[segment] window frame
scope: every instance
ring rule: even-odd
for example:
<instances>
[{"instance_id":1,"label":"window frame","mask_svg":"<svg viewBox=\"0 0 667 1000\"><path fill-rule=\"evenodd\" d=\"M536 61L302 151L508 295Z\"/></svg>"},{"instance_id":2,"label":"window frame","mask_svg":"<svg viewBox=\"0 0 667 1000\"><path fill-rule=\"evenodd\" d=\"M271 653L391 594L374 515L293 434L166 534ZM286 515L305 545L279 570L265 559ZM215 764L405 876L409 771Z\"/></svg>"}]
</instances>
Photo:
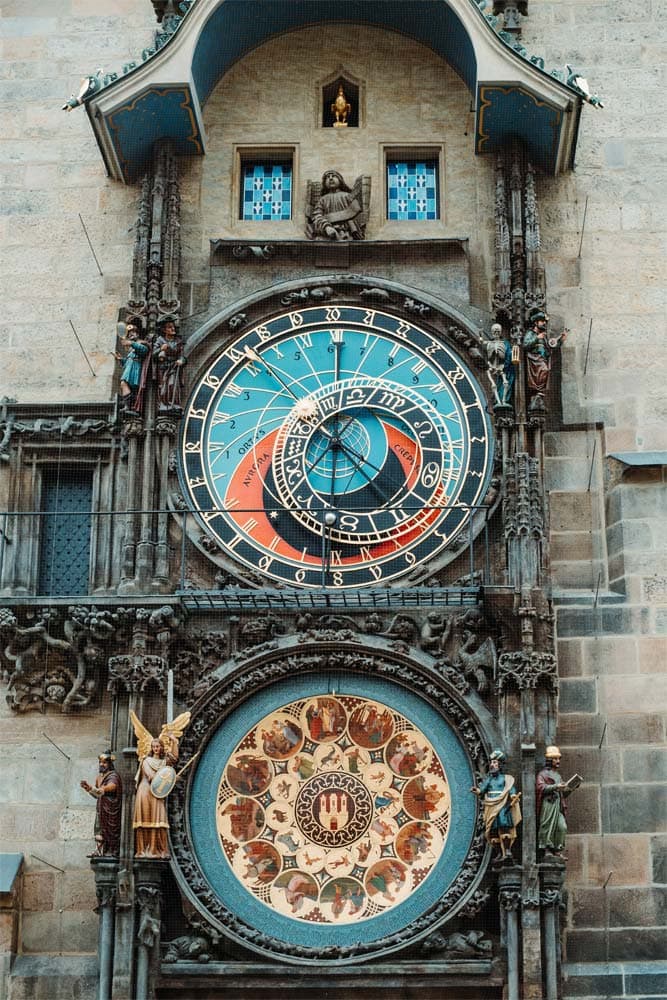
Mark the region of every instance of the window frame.
<instances>
[{"instance_id":1,"label":"window frame","mask_svg":"<svg viewBox=\"0 0 667 1000\"><path fill-rule=\"evenodd\" d=\"M381 148L381 161L380 172L382 180L382 218L384 227L418 227L421 234L431 228L437 228L439 232L445 223L446 211L444 172L444 144L438 144L410 142L398 144L383 144ZM389 194L388 171L390 162L403 161L418 161L416 160L434 161L436 166L437 198L437 210L438 214L436 219L389 219Z\"/></svg>"},{"instance_id":2,"label":"window frame","mask_svg":"<svg viewBox=\"0 0 667 1000\"><path fill-rule=\"evenodd\" d=\"M287 226L294 226L295 222L296 193L298 180L298 168L297 145L281 143L264 145L235 145L234 150L234 165L232 189L232 223L234 230L251 226L255 232L258 227L278 227L283 235ZM245 167L249 164L282 164L291 166L291 185L290 214L289 218L247 219L243 217Z\"/></svg>"}]
</instances>

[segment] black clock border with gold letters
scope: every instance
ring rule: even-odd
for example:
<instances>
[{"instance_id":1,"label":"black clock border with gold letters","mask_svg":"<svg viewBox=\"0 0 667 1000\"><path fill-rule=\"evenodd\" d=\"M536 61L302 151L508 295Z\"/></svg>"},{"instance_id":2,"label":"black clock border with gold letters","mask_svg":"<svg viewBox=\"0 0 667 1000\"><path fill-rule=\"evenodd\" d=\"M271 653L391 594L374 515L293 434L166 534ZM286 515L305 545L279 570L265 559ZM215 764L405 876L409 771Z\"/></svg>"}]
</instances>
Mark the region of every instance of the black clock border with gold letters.
<instances>
[{"instance_id":1,"label":"black clock border with gold letters","mask_svg":"<svg viewBox=\"0 0 667 1000\"><path fill-rule=\"evenodd\" d=\"M457 352L426 326L393 314L385 305L377 308L330 302L284 311L251 326L227 346L218 350L193 389L182 424L179 471L183 490L202 529L211 536L234 565L262 573L268 581L311 588L325 585L343 589L401 580L425 562L442 553L469 524L472 509L481 504L487 490L493 463L493 438L485 393ZM271 467L276 463L284 485L285 439L296 454L310 420L326 429L321 412L311 415L307 409L323 400L338 400L325 415L330 422L332 409L342 418L346 412L346 393L358 392L361 403L377 414L392 395L412 400L405 406L420 417L417 428L430 417L426 446L434 448L439 417L427 392L420 402L418 376L410 375L410 383L395 383L388 368L381 373L358 366L355 379L344 375L340 382L330 379L299 396L302 388L292 372L272 361L286 343L307 348L315 335L330 334L329 361L346 335L382 338L400 358L407 352L411 371L438 377L444 401L451 400L461 428L460 469L450 477L445 495L442 465L438 466L438 494L423 470L416 489L395 492L404 521L391 533L382 504L369 518L376 529L375 544L366 519L366 532L343 531L356 518L343 515L330 529L328 563L324 574L319 554L325 529L318 528L327 504L315 505L299 514L289 510L290 492L264 494L261 503L242 519L216 488L211 473L211 421L221 399L232 388L237 397L241 374L269 369L284 409L281 463L271 451ZM298 529L309 538L309 562L280 555L281 522L288 520L290 537ZM258 540L250 533L262 517L261 506L273 536ZM434 451L423 453L423 467L435 468ZM420 448L418 433L406 419L405 431ZM295 439L285 438L285 425L295 428ZM341 551L349 555L346 563L334 556ZM381 538L385 545L379 557Z\"/></svg>"}]
</instances>

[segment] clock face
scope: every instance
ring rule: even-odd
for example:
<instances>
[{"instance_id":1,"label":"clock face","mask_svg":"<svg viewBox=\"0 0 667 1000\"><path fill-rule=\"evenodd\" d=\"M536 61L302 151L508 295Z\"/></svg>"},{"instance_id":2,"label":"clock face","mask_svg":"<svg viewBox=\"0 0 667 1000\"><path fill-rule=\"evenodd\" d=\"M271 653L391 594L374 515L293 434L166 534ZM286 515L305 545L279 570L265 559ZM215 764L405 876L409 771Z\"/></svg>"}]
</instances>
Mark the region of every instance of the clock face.
<instances>
[{"instance_id":1,"label":"clock face","mask_svg":"<svg viewBox=\"0 0 667 1000\"><path fill-rule=\"evenodd\" d=\"M480 504L488 485L493 459L491 430L483 393L461 359L424 329L378 309L344 305L322 305L284 313L246 332L215 359L195 389L184 417L181 450L182 486L204 528L231 557L273 579L306 587L360 587L398 578L444 550L470 523L471 509Z\"/></svg>"}]
</instances>

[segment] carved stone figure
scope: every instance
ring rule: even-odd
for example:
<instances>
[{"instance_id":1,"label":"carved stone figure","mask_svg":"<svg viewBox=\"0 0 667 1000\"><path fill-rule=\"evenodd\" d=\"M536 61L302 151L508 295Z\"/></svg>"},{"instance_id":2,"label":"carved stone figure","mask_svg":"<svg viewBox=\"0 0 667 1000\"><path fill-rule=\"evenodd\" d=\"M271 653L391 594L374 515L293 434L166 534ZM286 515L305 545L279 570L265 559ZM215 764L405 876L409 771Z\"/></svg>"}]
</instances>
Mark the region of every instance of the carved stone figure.
<instances>
[{"instance_id":1,"label":"carved stone figure","mask_svg":"<svg viewBox=\"0 0 667 1000\"><path fill-rule=\"evenodd\" d=\"M511 860L511 849L517 834L517 827L521 821L520 794L516 791L513 775L503 774L503 766L506 758L504 753L497 749L492 752L489 759L489 772L479 786L473 786L471 791L481 798L483 811L486 841L491 845L499 848L499 853L494 860Z\"/></svg>"},{"instance_id":2,"label":"carved stone figure","mask_svg":"<svg viewBox=\"0 0 667 1000\"><path fill-rule=\"evenodd\" d=\"M536 776L536 805L538 824L538 847L548 855L566 860L563 852L567 830L567 804L565 800L581 783L581 777L575 774L568 782L564 782L559 772L561 753L558 746L547 746L545 753L545 766Z\"/></svg>"},{"instance_id":3,"label":"carved stone figure","mask_svg":"<svg viewBox=\"0 0 667 1000\"><path fill-rule=\"evenodd\" d=\"M169 964L184 960L205 963L210 962L210 944L204 937L193 935L183 935L168 942L167 949L163 961Z\"/></svg>"},{"instance_id":4,"label":"carved stone figure","mask_svg":"<svg viewBox=\"0 0 667 1000\"><path fill-rule=\"evenodd\" d=\"M471 651L471 646L478 640L472 631L465 630L463 634L463 644L458 648L456 665L461 667L466 677L472 676L479 693L483 693L488 689L489 683L487 672L494 676L496 668L497 656L495 645L492 639L488 636L475 651Z\"/></svg>"},{"instance_id":5,"label":"carved stone figure","mask_svg":"<svg viewBox=\"0 0 667 1000\"><path fill-rule=\"evenodd\" d=\"M491 940L484 937L484 931L472 930L466 933L456 932L446 937L438 931L428 936L422 946L422 950L425 954L432 955L436 953L443 958L450 959L463 958L468 959L491 958L493 947Z\"/></svg>"},{"instance_id":6,"label":"carved stone figure","mask_svg":"<svg viewBox=\"0 0 667 1000\"><path fill-rule=\"evenodd\" d=\"M8 683L7 703L15 711L43 710L45 704L58 704L64 713L89 705L98 690L100 669L104 653L104 645L116 627L117 615L93 608L73 606L68 609L67 617L61 624L57 612L44 608L34 625L20 627L16 618L9 609L0 609L0 636L3 641L2 658L12 665ZM52 633L60 629L64 638L60 638Z\"/></svg>"},{"instance_id":7,"label":"carved stone figure","mask_svg":"<svg viewBox=\"0 0 667 1000\"><path fill-rule=\"evenodd\" d=\"M167 411L180 410L182 406L183 386L182 369L186 362L183 352L184 341L177 335L176 327L173 320L166 320L162 325L161 332L155 340L153 348L153 357L157 381L158 411Z\"/></svg>"},{"instance_id":8,"label":"carved stone figure","mask_svg":"<svg viewBox=\"0 0 667 1000\"><path fill-rule=\"evenodd\" d=\"M454 620L453 615L445 615L433 611L428 613L421 628L420 643L421 648L429 652L437 651L444 652L453 630Z\"/></svg>"},{"instance_id":9,"label":"carved stone figure","mask_svg":"<svg viewBox=\"0 0 667 1000\"><path fill-rule=\"evenodd\" d=\"M93 787L85 780L80 781L80 787L97 800L95 827L96 850L89 857L111 856L116 858L119 853L121 822L122 790L121 778L115 770L114 763L115 757L108 751L98 755L99 771Z\"/></svg>"},{"instance_id":10,"label":"carved stone figure","mask_svg":"<svg viewBox=\"0 0 667 1000\"><path fill-rule=\"evenodd\" d=\"M548 388L554 353L559 348L566 338L568 331L564 331L556 337L549 337L547 333L548 315L540 310L536 310L531 313L528 330L524 333L523 346L526 351L527 371L527 383L531 398L531 406L541 404Z\"/></svg>"},{"instance_id":11,"label":"carved stone figure","mask_svg":"<svg viewBox=\"0 0 667 1000\"><path fill-rule=\"evenodd\" d=\"M168 823L166 809L166 796L175 782L176 776L172 766L178 761L178 742L190 720L190 713L186 712L163 726L159 738L154 738L131 710L130 715L136 736L139 765L136 777L137 787L132 825L135 832L135 857L165 859L169 857L167 842Z\"/></svg>"},{"instance_id":12,"label":"carved stone figure","mask_svg":"<svg viewBox=\"0 0 667 1000\"><path fill-rule=\"evenodd\" d=\"M115 352L116 359L123 363L120 379L120 393L125 409L140 413L143 393L142 389L145 384L146 372L145 362L149 353L149 346L143 337L139 325L135 322L130 322L125 329L125 335L119 337L121 345L127 350L125 355Z\"/></svg>"},{"instance_id":13,"label":"carved stone figure","mask_svg":"<svg viewBox=\"0 0 667 1000\"><path fill-rule=\"evenodd\" d=\"M308 188L306 212L306 235L311 239L338 241L364 240L370 204L370 176L358 176L351 190L339 172L332 170L324 172L321 183L308 182Z\"/></svg>"}]
</instances>

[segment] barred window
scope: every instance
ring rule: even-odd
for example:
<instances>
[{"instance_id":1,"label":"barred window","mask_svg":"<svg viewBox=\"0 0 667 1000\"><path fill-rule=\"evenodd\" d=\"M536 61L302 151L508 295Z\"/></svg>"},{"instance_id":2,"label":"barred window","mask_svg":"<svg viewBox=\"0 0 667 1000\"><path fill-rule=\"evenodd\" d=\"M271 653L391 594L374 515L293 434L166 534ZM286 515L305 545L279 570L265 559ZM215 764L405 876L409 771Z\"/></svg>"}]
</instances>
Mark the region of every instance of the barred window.
<instances>
[{"instance_id":1,"label":"barred window","mask_svg":"<svg viewBox=\"0 0 667 1000\"><path fill-rule=\"evenodd\" d=\"M58 596L81 595L88 594L89 588L90 553L93 487L93 470L77 467L52 467L44 470L42 490L40 549L38 580L38 593L42 595Z\"/></svg>"}]
</instances>

